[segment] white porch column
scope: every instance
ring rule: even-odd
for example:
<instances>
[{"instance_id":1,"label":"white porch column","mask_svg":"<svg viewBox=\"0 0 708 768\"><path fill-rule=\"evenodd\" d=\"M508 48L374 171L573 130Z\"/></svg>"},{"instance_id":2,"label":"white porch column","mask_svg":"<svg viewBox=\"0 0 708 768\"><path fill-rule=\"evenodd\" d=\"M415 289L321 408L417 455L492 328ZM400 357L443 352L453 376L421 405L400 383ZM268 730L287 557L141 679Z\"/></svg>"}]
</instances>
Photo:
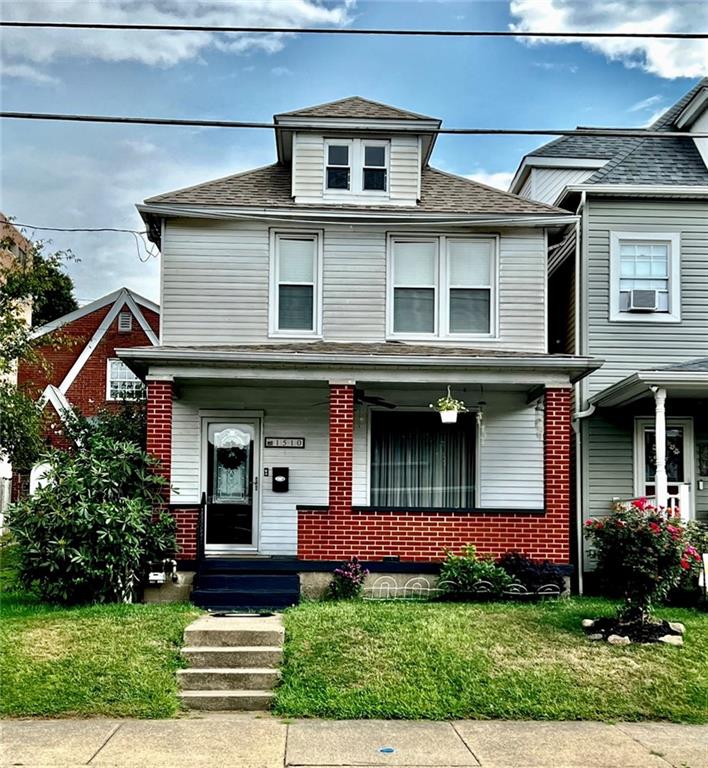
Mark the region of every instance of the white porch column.
<instances>
[{"instance_id":1,"label":"white porch column","mask_svg":"<svg viewBox=\"0 0 708 768\"><path fill-rule=\"evenodd\" d=\"M655 424L656 468L655 480L656 500L657 507L668 507L668 496L666 466L666 425L665 410L666 390L658 387L652 387L655 399Z\"/></svg>"}]
</instances>

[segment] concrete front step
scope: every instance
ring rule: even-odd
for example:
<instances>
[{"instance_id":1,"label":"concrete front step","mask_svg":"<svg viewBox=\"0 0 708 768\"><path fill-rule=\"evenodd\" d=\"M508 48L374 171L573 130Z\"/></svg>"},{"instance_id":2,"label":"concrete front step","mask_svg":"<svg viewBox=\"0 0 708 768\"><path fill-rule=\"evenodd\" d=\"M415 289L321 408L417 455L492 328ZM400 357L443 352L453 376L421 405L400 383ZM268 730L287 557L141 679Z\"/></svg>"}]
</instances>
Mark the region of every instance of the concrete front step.
<instances>
[{"instance_id":1,"label":"concrete front step","mask_svg":"<svg viewBox=\"0 0 708 768\"><path fill-rule=\"evenodd\" d=\"M277 646L223 647L197 646L182 648L181 653L190 668L194 669L215 668L233 668L274 667L282 663L282 648Z\"/></svg>"},{"instance_id":2,"label":"concrete front step","mask_svg":"<svg viewBox=\"0 0 708 768\"><path fill-rule=\"evenodd\" d=\"M279 616L261 617L204 617L194 622L185 629L184 636L185 644L190 647L201 647L205 646L218 647L266 647L283 646L284 630Z\"/></svg>"},{"instance_id":3,"label":"concrete front step","mask_svg":"<svg viewBox=\"0 0 708 768\"><path fill-rule=\"evenodd\" d=\"M265 710L269 709L273 699L273 693L269 691L259 691L255 690L249 691L222 690L206 691L190 691L181 692L180 697L183 704L191 709L198 710L223 711L229 710L248 711Z\"/></svg>"},{"instance_id":4,"label":"concrete front step","mask_svg":"<svg viewBox=\"0 0 708 768\"><path fill-rule=\"evenodd\" d=\"M260 668L227 669L221 668L206 668L204 669L182 669L177 671L178 681L183 690L198 691L231 690L243 691L250 690L272 690L279 680L279 671L274 669Z\"/></svg>"}]
</instances>

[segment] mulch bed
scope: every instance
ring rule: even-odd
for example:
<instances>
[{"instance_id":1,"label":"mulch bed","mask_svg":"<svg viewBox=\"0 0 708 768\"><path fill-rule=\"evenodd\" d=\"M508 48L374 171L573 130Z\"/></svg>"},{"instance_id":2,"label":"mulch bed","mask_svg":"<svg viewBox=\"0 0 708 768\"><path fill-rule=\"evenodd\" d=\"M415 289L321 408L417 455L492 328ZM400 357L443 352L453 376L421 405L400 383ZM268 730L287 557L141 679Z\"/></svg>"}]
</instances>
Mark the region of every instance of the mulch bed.
<instances>
[{"instance_id":1,"label":"mulch bed","mask_svg":"<svg viewBox=\"0 0 708 768\"><path fill-rule=\"evenodd\" d=\"M646 643L657 643L661 637L667 635L681 635L681 633L672 629L667 621L659 621L643 624L638 622L632 623L621 623L614 617L596 619L593 626L585 629L586 635L602 634L604 641L611 635L628 636L631 642Z\"/></svg>"}]
</instances>

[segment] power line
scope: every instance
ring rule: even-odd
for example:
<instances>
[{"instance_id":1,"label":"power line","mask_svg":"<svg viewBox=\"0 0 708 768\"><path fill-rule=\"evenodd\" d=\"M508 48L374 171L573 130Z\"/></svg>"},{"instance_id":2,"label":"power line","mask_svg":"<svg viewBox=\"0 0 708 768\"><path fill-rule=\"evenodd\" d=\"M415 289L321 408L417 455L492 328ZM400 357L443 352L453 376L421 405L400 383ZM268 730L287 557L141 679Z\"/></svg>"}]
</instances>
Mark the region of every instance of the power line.
<instances>
[{"instance_id":1,"label":"power line","mask_svg":"<svg viewBox=\"0 0 708 768\"><path fill-rule=\"evenodd\" d=\"M145 230L135 230L127 228L107 227L52 227L40 226L12 221L7 222L16 228L24 228L29 230L72 233L88 233L107 232L124 233L131 234L135 241L136 253L139 260L144 263L157 256L159 252L152 244L146 243L144 239L149 233Z\"/></svg>"},{"instance_id":2,"label":"power line","mask_svg":"<svg viewBox=\"0 0 708 768\"><path fill-rule=\"evenodd\" d=\"M572 136L631 138L655 138L666 139L670 138L693 139L708 138L708 132L687 133L674 131L655 131L637 128L624 129L620 128L533 129L487 128L433 128L422 130L418 125L407 128L387 128L386 133L416 133L458 135L493 135ZM193 127L206 127L240 129L272 129L285 127L276 123L221 120L213 120L94 115L0 111L0 118L13 119L122 124Z\"/></svg>"},{"instance_id":3,"label":"power line","mask_svg":"<svg viewBox=\"0 0 708 768\"><path fill-rule=\"evenodd\" d=\"M139 24L71 22L21 21L0 21L0 27L60 29L122 30L153 31L200 32L251 34L265 34L358 35L385 36L464 37L526 37L530 38L647 39L708 39L708 32L652 32L548 31L476 30L445 30L340 28L229 26L195 25L183 24Z\"/></svg>"}]
</instances>

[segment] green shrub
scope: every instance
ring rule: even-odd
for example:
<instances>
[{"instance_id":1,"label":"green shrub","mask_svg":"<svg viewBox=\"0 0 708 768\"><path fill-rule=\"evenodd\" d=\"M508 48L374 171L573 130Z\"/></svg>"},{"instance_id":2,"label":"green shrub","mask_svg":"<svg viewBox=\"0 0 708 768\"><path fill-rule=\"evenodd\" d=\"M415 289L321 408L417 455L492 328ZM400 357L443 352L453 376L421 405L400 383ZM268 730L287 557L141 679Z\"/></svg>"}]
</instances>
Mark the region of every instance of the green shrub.
<instances>
[{"instance_id":1,"label":"green shrub","mask_svg":"<svg viewBox=\"0 0 708 768\"><path fill-rule=\"evenodd\" d=\"M512 583L512 579L504 569L498 566L490 558L477 558L475 545L468 544L463 549L461 555L457 555L450 551L446 551L444 560L440 569L440 587L444 594L455 598L469 597L475 593L475 585L481 581L489 582L492 596L499 596Z\"/></svg>"},{"instance_id":2,"label":"green shrub","mask_svg":"<svg viewBox=\"0 0 708 768\"><path fill-rule=\"evenodd\" d=\"M516 551L509 551L496 560L496 564L503 569L512 577L514 581L523 585L531 592L535 592L540 588L547 585L557 586L561 593L565 590L565 581L562 570L548 560L536 560Z\"/></svg>"},{"instance_id":3,"label":"green shrub","mask_svg":"<svg viewBox=\"0 0 708 768\"><path fill-rule=\"evenodd\" d=\"M585 532L591 543L591 551L597 560L598 571L605 583L620 585L624 595L624 603L619 612L620 621L646 623L651 619L653 603L666 597L679 582L683 573L691 570L700 559L698 552L689 542L686 530L680 520L665 510L658 510L643 498L630 505L619 505L607 518L587 520Z\"/></svg>"},{"instance_id":4,"label":"green shrub","mask_svg":"<svg viewBox=\"0 0 708 768\"><path fill-rule=\"evenodd\" d=\"M164 479L154 473L155 461L136 444L97 434L87 433L80 449L72 453L57 451L50 454L46 484L31 497L17 503L9 509L8 524L18 549L18 577L22 584L48 601L67 604L98 602L129 601L144 574L148 560L172 556L176 548L174 521L170 513L153 511L160 503Z\"/></svg>"},{"instance_id":5,"label":"green shrub","mask_svg":"<svg viewBox=\"0 0 708 768\"><path fill-rule=\"evenodd\" d=\"M669 605L696 606L702 603L705 605L704 590L699 584L699 580L702 570L702 558L688 557L690 568L683 568L678 584L669 592L665 600ZM692 521L686 525L686 535L689 545L695 549L698 554L708 553L708 526L704 523Z\"/></svg>"}]
</instances>

